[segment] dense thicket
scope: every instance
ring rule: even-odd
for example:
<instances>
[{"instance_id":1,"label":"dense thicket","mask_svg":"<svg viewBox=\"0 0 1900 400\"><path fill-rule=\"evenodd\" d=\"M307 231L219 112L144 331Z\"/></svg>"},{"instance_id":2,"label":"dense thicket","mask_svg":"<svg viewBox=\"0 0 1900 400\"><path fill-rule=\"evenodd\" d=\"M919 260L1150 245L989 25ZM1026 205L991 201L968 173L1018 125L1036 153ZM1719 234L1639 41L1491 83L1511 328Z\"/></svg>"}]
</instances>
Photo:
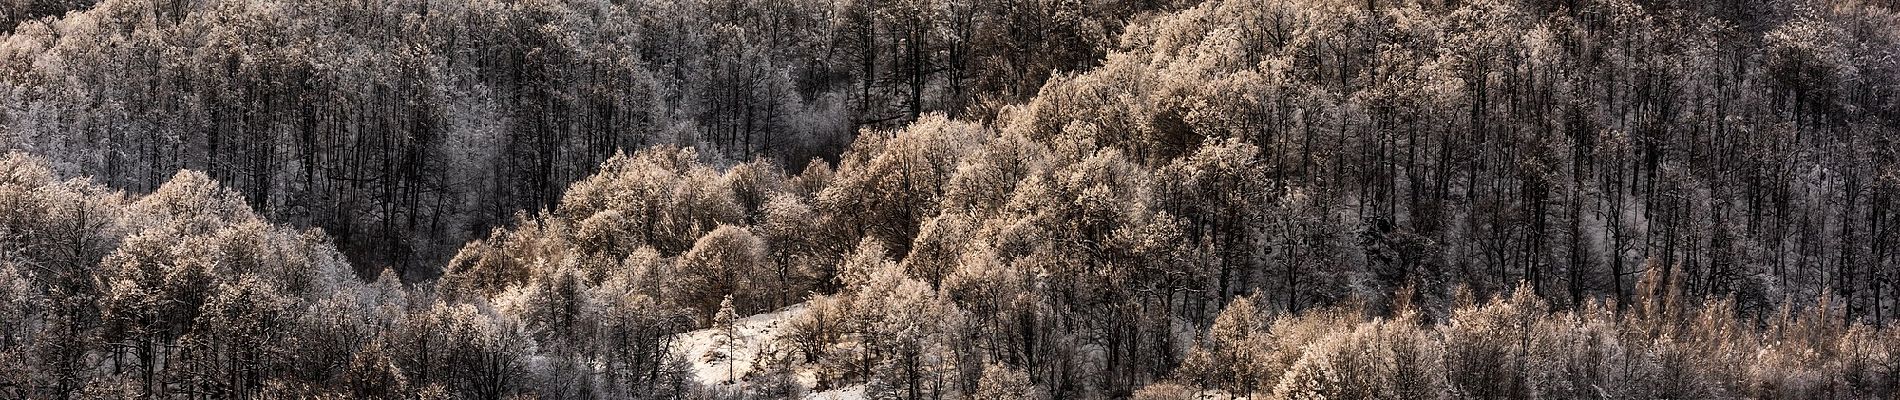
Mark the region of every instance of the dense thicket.
<instances>
[{"instance_id":1,"label":"dense thicket","mask_svg":"<svg viewBox=\"0 0 1900 400\"><path fill-rule=\"evenodd\" d=\"M861 126L898 126L928 111L984 110L1029 97L1051 72L1093 65L1129 15L1168 3L1045 1L473 1L186 1L118 0L65 16L21 22L0 47L0 148L24 148L52 158L61 171L87 174L115 187L149 192L179 168L198 170L242 192L249 203L274 220L325 228L365 273L389 264L409 278L431 277L457 246L519 211L551 207L566 185L588 175L617 149L665 143L696 145L724 159L745 160L760 156L800 164L816 156L834 157ZM51 3L27 0L28 15L8 11L0 17L47 15Z\"/></svg>"},{"instance_id":2,"label":"dense thicket","mask_svg":"<svg viewBox=\"0 0 1900 400\"><path fill-rule=\"evenodd\" d=\"M95 0L10 0L5 2L0 2L0 32L7 32L20 23L48 16L53 16L72 11L82 10L94 4Z\"/></svg>"},{"instance_id":3,"label":"dense thicket","mask_svg":"<svg viewBox=\"0 0 1900 400\"><path fill-rule=\"evenodd\" d=\"M1138 399L1190 399L1206 390L1229 395L1279 399L1346 398L1350 399L1701 398L1795 399L1800 398L1891 398L1900 387L1900 374L1887 367L1900 352L1900 337L1895 330L1841 322L1840 308L1823 303L1810 310L1784 310L1756 319L1736 317L1732 301L1695 302L1659 285L1660 277L1646 277L1625 313L1596 302L1570 310L1555 311L1526 287L1483 303L1465 296L1442 322L1425 321L1401 303L1390 318L1370 318L1357 308L1323 309L1297 316L1260 309L1254 296L1236 298L1216 320L1203 340L1183 363L1176 380L1147 386L1132 396Z\"/></svg>"},{"instance_id":4,"label":"dense thicket","mask_svg":"<svg viewBox=\"0 0 1900 400\"><path fill-rule=\"evenodd\" d=\"M1016 89L986 89L1003 102L951 94L956 73L921 67L912 53L855 53L860 83L815 91L792 78L798 112L867 126L835 160L765 157L750 151L782 144L747 141L731 110L681 87L722 87L735 81L707 74L757 63L634 62L627 68L661 93L651 109L678 143L620 150L670 140L608 140L562 152L587 132L620 134L635 125L587 125L590 107L532 107L593 98L560 91L589 87L548 72L639 53L606 45L553 59L428 52L431 46L401 47L422 55L418 69L377 70L367 76L455 77L428 96L346 107L335 138L414 141L415 132L454 132L417 115L457 115L444 119L500 131L488 141L437 140L455 153L387 153L399 147L336 147L346 158L268 158L323 183L395 197L343 197L322 207L285 197L301 188L242 193L268 209L348 209L385 226L434 226L435 203L513 214L513 222L467 244L423 287L407 292L406 316L378 320L416 321L354 348L345 387L352 395L618 397L643 393L788 397L807 384L816 390L860 385L877 398L1169 398L1214 391L1281 398L1818 398L1892 396L1900 183L1900 17L1891 7L1854 2L1765 1L1745 7L1616 1L1209 1L1135 19L1124 27L1080 12L997 25L1013 35L1100 35L1119 30L1119 43L1086 72L1058 73L1022 104L1007 104ZM744 381L706 389L675 383L665 352L669 334L687 328L730 327L735 317L803 303L783 340ZM19 103L3 120L14 133L76 132L79 142L18 135L37 149L66 155L100 137L74 111L144 106L95 95L80 103ZM200 88L87 87L85 74L131 74L59 67L69 57L59 50L0 52L0 61L34 54L30 66L0 65L15 76L14 99L48 88L157 95ZM433 36L429 20L452 33L490 23L469 17L543 4L476 4L415 14L399 25L426 39L457 43L526 39L562 28ZM91 32L86 41L140 29L102 29L70 19L27 25L0 50L67 46L71 32ZM509 169L404 166L442 191L374 173L402 164L480 162L544 167L570 179L518 180ZM920 43L916 25L833 24L848 44ZM209 151L234 142L124 142L173 144L168 153L224 161ZM229 128L300 120L280 116L205 118ZM366 23L315 11L290 26ZM535 75L529 79L453 74L459 67ZM153 26L201 26L212 31L268 25L151 22ZM510 92L484 79L516 79L538 91ZM909 21L913 13L864 14L858 21ZM396 240L442 239L405 230L375 231ZM971 5L1016 18L1019 3ZM426 358L452 343L473 358ZM1175 5L1081 6L1112 13ZM613 15L625 5L591 7L588 16ZM927 112L955 98L962 113ZM315 55L349 48L310 42ZM149 128L96 131L166 136ZM281 106L287 102L249 96L246 104ZM593 43L602 36L566 37L558 43Z\"/></svg>"},{"instance_id":5,"label":"dense thicket","mask_svg":"<svg viewBox=\"0 0 1900 400\"><path fill-rule=\"evenodd\" d=\"M579 397L568 390L602 396L665 395L680 385L665 358L666 338L685 325L644 307L643 298L625 284L580 293L607 310L566 323L602 327L597 330L573 330L571 335L596 335L584 348L557 341L537 342L526 333L541 321L518 317L526 311L438 299L426 290L406 290L388 273L370 283L358 279L320 231L298 231L264 222L235 192L196 172L181 172L149 195L130 197L88 180L59 180L42 160L12 152L0 161L0 301L0 398L497 398L532 388L553 396Z\"/></svg>"}]
</instances>

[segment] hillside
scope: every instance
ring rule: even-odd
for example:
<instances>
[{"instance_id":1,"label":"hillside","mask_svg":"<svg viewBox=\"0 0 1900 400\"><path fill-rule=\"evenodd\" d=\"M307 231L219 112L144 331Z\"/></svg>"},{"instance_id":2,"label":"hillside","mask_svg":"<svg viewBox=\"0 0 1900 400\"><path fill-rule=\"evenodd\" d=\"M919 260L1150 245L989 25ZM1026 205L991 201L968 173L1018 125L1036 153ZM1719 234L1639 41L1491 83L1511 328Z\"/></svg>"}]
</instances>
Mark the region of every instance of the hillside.
<instances>
[{"instance_id":1,"label":"hillside","mask_svg":"<svg viewBox=\"0 0 1900 400\"><path fill-rule=\"evenodd\" d=\"M803 0L303 1L0 1L0 89L0 148L24 149L48 157L59 170L133 191L151 191L178 169L198 170L239 191L263 216L300 226L325 228L366 278L387 266L410 282L434 277L461 244L504 222L516 211L553 207L565 186L586 176L616 151L665 144L694 146L721 160L771 159L795 167L815 158L834 159L859 129L900 126L927 112L976 113L1030 96L1051 73L1089 67L1111 43L1124 20L1161 3L1036 1L1008 7L962 3Z\"/></svg>"},{"instance_id":2,"label":"hillside","mask_svg":"<svg viewBox=\"0 0 1900 400\"><path fill-rule=\"evenodd\" d=\"M745 1L151 2L109 0L82 11L20 23L0 45L0 148L13 149L0 168L0 398L971 398L978 399L1891 398L1900 394L1900 269L1900 15L1891 4L1855 1L1330 1L1326 0L749 2Z\"/></svg>"}]
</instances>

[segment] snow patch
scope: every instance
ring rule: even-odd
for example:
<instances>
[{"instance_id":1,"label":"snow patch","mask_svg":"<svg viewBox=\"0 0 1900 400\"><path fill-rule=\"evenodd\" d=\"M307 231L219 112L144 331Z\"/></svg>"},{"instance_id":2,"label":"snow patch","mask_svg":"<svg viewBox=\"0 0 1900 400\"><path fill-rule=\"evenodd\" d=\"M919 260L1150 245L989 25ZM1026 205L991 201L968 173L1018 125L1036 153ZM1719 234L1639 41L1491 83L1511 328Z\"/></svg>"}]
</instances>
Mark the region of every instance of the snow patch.
<instances>
[{"instance_id":1,"label":"snow patch","mask_svg":"<svg viewBox=\"0 0 1900 400\"><path fill-rule=\"evenodd\" d=\"M861 385L854 385L852 386L820 392L812 393L804 397L805 400L860 400L867 399L866 390L865 386Z\"/></svg>"},{"instance_id":2,"label":"snow patch","mask_svg":"<svg viewBox=\"0 0 1900 400\"><path fill-rule=\"evenodd\" d=\"M778 339L783 329L791 319L803 314L807 309L803 303L772 312L748 316L734 322L735 335L725 346L720 345L721 330L716 327L678 334L674 339L671 351L690 363L691 378L705 386L731 385L743 381L755 368L779 343ZM862 399L862 388L857 392Z\"/></svg>"}]
</instances>

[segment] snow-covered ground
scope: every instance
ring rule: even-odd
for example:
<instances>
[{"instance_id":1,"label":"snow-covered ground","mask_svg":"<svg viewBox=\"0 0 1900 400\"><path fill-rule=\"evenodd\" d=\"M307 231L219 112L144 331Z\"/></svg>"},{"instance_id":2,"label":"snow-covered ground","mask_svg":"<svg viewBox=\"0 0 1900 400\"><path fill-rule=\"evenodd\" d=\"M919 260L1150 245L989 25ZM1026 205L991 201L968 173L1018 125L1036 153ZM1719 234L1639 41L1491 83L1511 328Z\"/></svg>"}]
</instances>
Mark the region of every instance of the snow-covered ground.
<instances>
[{"instance_id":1,"label":"snow-covered ground","mask_svg":"<svg viewBox=\"0 0 1900 400\"><path fill-rule=\"evenodd\" d=\"M804 399L807 400L862 400L867 398L865 386L860 385L855 385L844 388L807 394Z\"/></svg>"},{"instance_id":2,"label":"snow-covered ground","mask_svg":"<svg viewBox=\"0 0 1900 400\"><path fill-rule=\"evenodd\" d=\"M709 386L730 384L743 379L751 372L764 355L775 350L780 345L778 339L782 329L790 319L804 313L806 309L802 303L775 312L753 315L735 321L736 335L727 346L720 346L720 330L716 328L703 329L680 334L674 339L672 351L691 363L692 377L699 383Z\"/></svg>"},{"instance_id":3,"label":"snow-covered ground","mask_svg":"<svg viewBox=\"0 0 1900 400\"><path fill-rule=\"evenodd\" d=\"M730 387L743 385L760 363L770 361L783 344L778 340L789 321L803 314L807 309L803 303L772 312L749 316L735 321L735 335L725 347L720 345L721 331L715 327L678 334L674 340L672 350L691 364L691 378L701 385L712 387ZM865 398L865 389L860 385L807 394L805 400L857 400ZM797 383L806 388L812 387L815 379L809 371L801 371L795 374Z\"/></svg>"}]
</instances>

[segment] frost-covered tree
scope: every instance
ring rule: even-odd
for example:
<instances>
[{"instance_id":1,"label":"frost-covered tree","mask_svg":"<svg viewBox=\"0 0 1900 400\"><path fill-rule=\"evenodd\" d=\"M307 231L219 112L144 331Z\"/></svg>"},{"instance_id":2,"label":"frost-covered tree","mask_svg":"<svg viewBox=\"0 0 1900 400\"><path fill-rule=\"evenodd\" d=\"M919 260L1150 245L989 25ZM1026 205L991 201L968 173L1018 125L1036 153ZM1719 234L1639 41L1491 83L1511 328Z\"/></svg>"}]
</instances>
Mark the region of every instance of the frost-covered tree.
<instances>
[{"instance_id":1,"label":"frost-covered tree","mask_svg":"<svg viewBox=\"0 0 1900 400\"><path fill-rule=\"evenodd\" d=\"M1040 399L1042 392L1029 379L1026 373L1004 364L992 363L984 366L977 390L971 397L976 398L985 398L1019 400Z\"/></svg>"},{"instance_id":2,"label":"frost-covered tree","mask_svg":"<svg viewBox=\"0 0 1900 400\"><path fill-rule=\"evenodd\" d=\"M735 353L741 339L737 324L738 316L733 307L731 295L726 295L721 302L717 312L712 316L711 329L715 330L713 341L714 352L708 354L720 358L714 362L722 362L727 365L727 383L732 383L740 378L736 374L736 366Z\"/></svg>"},{"instance_id":3,"label":"frost-covered tree","mask_svg":"<svg viewBox=\"0 0 1900 400\"><path fill-rule=\"evenodd\" d=\"M736 301L735 306L742 310L759 310L772 297L760 287L772 281L766 276L767 260L763 242L744 228L721 226L700 239L690 250L680 256L672 277L672 293L681 304L693 309L706 321L710 321L721 309L723 302L728 299Z\"/></svg>"}]
</instances>

